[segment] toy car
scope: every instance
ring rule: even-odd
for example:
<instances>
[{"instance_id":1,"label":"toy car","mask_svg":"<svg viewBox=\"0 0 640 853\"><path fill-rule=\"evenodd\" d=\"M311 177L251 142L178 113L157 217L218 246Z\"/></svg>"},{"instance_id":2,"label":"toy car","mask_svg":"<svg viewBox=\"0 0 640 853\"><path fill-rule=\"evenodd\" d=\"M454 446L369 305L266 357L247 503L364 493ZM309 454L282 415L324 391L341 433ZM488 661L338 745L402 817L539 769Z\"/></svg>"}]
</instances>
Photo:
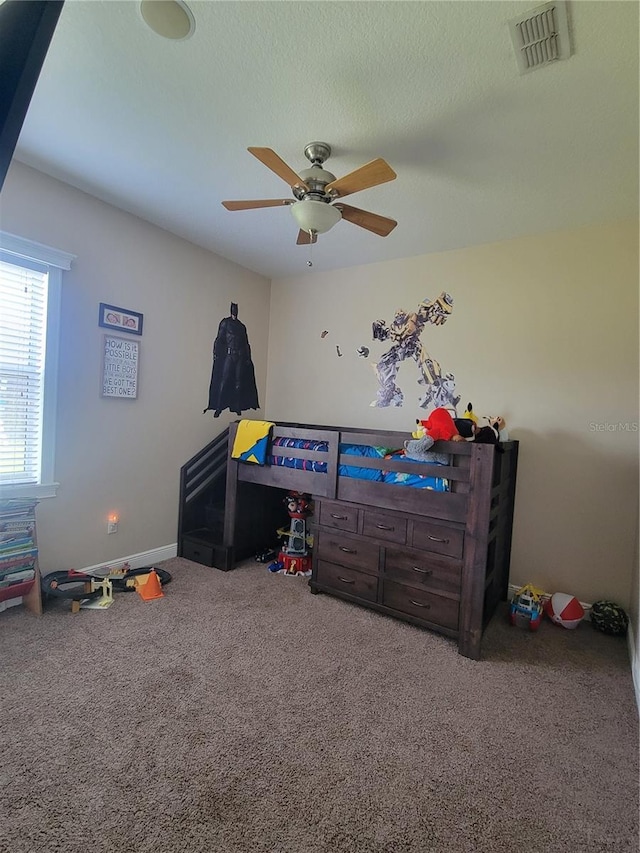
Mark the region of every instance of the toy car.
<instances>
[{"instance_id":1,"label":"toy car","mask_svg":"<svg viewBox=\"0 0 640 853\"><path fill-rule=\"evenodd\" d=\"M510 605L509 617L511 625L527 625L531 631L535 631L539 628L543 612L543 593L532 586L528 584L521 588L515 593Z\"/></svg>"},{"instance_id":2,"label":"toy car","mask_svg":"<svg viewBox=\"0 0 640 853\"><path fill-rule=\"evenodd\" d=\"M278 555L275 549L267 547L263 550L257 553L255 557L255 561L261 563L267 563L273 560Z\"/></svg>"}]
</instances>

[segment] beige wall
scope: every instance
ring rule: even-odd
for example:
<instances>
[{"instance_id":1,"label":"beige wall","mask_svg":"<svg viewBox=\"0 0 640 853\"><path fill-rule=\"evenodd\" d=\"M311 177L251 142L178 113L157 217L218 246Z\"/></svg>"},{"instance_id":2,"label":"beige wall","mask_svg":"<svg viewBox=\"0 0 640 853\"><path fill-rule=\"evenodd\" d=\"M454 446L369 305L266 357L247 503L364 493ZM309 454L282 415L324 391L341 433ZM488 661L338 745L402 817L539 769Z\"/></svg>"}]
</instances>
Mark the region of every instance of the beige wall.
<instances>
[{"instance_id":1,"label":"beige wall","mask_svg":"<svg viewBox=\"0 0 640 853\"><path fill-rule=\"evenodd\" d=\"M207 403L212 360L212 345L220 319L229 314L230 301L239 303L239 316L249 331L261 404L265 393L270 281L14 161L0 196L0 229L76 254L72 270L65 274L63 287L56 461L56 478L61 483L57 498L42 501L38 509L38 534L43 571L100 564L176 542L180 467L235 417L227 411L217 420L202 411ZM143 334L140 340L139 396L136 401L100 398L101 341L105 330L98 326L98 306L101 301L143 313ZM110 510L120 514L119 533L107 537L106 522Z\"/></svg>"},{"instance_id":2,"label":"beige wall","mask_svg":"<svg viewBox=\"0 0 640 853\"><path fill-rule=\"evenodd\" d=\"M398 376L406 397L403 408L371 408L378 384L371 366L388 347L371 339L371 321L380 318L391 322L396 308L415 309L421 300L449 290L455 302L452 316L443 327L427 327L422 341L446 371L455 375L463 406L470 400L478 414L503 413L513 438L521 440L511 576L512 583L533 582L550 592L567 591L588 602L608 596L628 608L638 501L638 435L638 370L638 222L624 222L555 233L327 273L301 272L301 276L272 282L266 413L269 418L411 431L421 411L415 366L404 362ZM357 356L356 349L363 344L372 350L368 361ZM617 429L618 423L628 424L630 432Z\"/></svg>"},{"instance_id":3,"label":"beige wall","mask_svg":"<svg viewBox=\"0 0 640 853\"><path fill-rule=\"evenodd\" d=\"M594 428L596 424L638 423L638 223L616 223L322 274L305 271L299 278L269 281L14 161L0 197L0 228L78 255L64 282L56 476L61 484L58 497L39 506L39 534L43 570L94 565L176 542L179 467L235 417L227 412L217 421L205 414L213 338L231 300L237 301L251 341L261 401L269 418L411 430L420 410L414 365L403 364L399 373L406 404L400 409L370 408L378 385L371 365L386 349L370 338L372 320L391 320L396 308L414 309L421 300L448 289L456 303L446 326L426 329L422 340L446 371L454 372L464 405L470 399L478 413L503 412L513 437L521 440L511 582L533 581L550 591L568 590L586 601L608 596L631 608L637 629L637 584L631 591L638 504L638 432ZM101 330L96 323L100 300L144 313L138 401L104 400L99 395ZM119 533L107 537L105 516L115 509L121 516ZM371 347L367 361L355 355L360 345Z\"/></svg>"}]
</instances>

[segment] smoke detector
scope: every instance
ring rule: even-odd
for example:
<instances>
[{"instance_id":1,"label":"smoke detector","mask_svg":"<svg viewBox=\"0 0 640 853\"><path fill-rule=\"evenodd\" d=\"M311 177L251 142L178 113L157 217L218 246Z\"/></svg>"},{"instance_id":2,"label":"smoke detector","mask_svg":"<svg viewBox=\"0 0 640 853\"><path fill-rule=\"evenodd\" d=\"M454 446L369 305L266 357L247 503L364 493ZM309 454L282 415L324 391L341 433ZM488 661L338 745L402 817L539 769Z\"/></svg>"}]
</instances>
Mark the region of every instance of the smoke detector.
<instances>
[{"instance_id":1,"label":"smoke detector","mask_svg":"<svg viewBox=\"0 0 640 853\"><path fill-rule=\"evenodd\" d=\"M520 74L524 74L559 60L567 59L571 53L567 12L565 0L558 0L534 8L508 22Z\"/></svg>"}]
</instances>

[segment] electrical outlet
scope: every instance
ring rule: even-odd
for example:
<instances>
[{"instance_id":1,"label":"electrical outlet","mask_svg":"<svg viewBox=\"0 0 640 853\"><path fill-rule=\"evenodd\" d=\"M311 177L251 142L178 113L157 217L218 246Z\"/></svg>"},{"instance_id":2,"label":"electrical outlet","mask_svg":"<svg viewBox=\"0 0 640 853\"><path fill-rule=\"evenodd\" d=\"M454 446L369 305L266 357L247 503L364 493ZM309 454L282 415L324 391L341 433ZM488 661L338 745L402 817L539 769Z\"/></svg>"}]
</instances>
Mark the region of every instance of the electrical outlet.
<instances>
[{"instance_id":1,"label":"electrical outlet","mask_svg":"<svg viewBox=\"0 0 640 853\"><path fill-rule=\"evenodd\" d=\"M118 522L116 521L108 521L107 528L107 533L110 534L116 533L118 529Z\"/></svg>"}]
</instances>

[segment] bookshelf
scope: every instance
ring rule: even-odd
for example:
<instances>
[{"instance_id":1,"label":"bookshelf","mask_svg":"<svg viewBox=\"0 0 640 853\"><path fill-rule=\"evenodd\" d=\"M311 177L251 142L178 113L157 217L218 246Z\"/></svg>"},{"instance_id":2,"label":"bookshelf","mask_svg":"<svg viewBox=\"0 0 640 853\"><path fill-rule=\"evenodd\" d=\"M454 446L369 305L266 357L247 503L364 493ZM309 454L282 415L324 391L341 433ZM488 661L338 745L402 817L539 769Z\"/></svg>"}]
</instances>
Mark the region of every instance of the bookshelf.
<instances>
[{"instance_id":1,"label":"bookshelf","mask_svg":"<svg viewBox=\"0 0 640 853\"><path fill-rule=\"evenodd\" d=\"M22 604L36 615L42 615L42 605L36 532L35 509L38 501L28 499L16 499L12 500L0 500L0 612L15 605Z\"/></svg>"}]
</instances>

